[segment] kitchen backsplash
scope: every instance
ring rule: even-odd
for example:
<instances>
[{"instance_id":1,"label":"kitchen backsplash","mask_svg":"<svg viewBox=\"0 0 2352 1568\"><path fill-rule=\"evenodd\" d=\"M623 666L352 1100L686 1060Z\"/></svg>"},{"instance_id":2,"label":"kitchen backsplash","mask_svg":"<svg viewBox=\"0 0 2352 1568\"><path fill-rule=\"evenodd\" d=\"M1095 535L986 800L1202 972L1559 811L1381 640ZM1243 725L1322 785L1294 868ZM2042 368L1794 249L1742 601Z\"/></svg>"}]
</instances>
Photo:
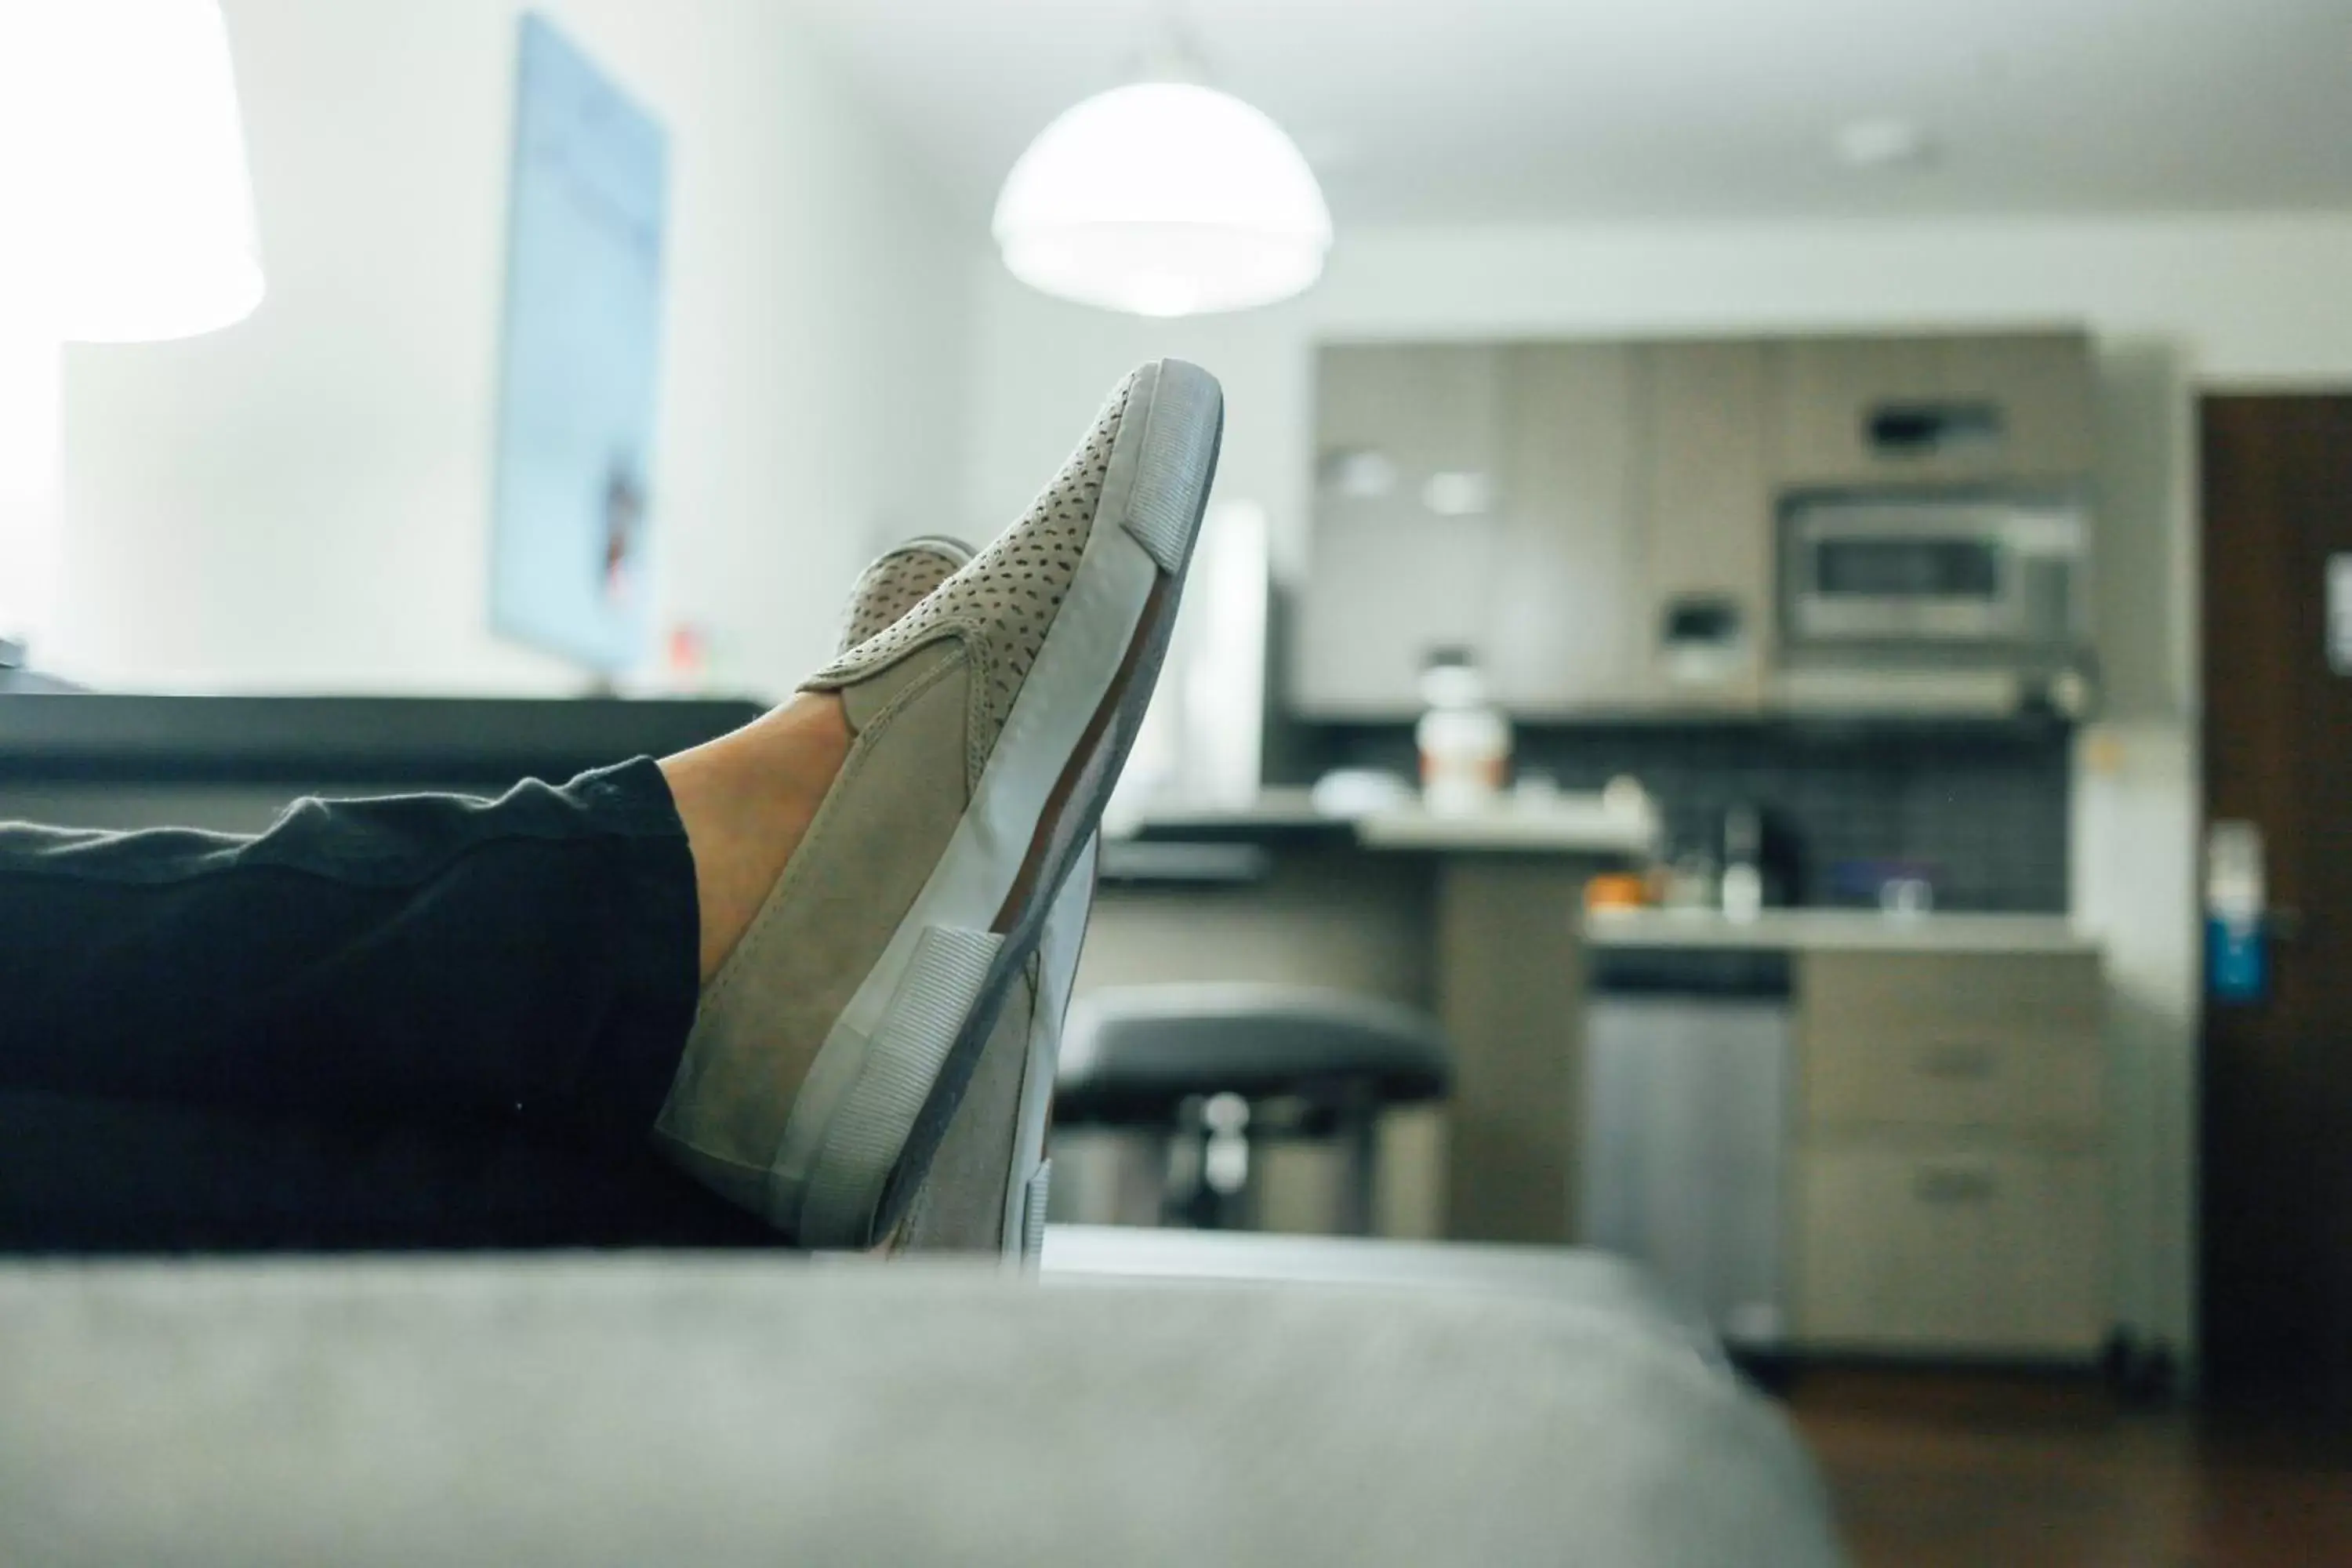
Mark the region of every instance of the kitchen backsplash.
<instances>
[{"instance_id":1,"label":"kitchen backsplash","mask_svg":"<svg viewBox=\"0 0 2352 1568\"><path fill-rule=\"evenodd\" d=\"M1777 818L1796 840L1800 901L1809 904L1863 904L1874 897L1875 875L1839 877L1840 867L1911 867L1932 881L1938 910L2063 913L2068 905L2070 734L2061 726L1967 724L1897 727L1720 722L1519 729L1515 771L1549 774L1564 790L1595 790L1621 773L1637 777L1660 803L1673 849L1711 845L1725 808L1749 801ZM1404 727L1300 726L1283 759L1284 782L1305 783L1335 765L1381 767L1410 774L1416 766L1411 732Z\"/></svg>"}]
</instances>

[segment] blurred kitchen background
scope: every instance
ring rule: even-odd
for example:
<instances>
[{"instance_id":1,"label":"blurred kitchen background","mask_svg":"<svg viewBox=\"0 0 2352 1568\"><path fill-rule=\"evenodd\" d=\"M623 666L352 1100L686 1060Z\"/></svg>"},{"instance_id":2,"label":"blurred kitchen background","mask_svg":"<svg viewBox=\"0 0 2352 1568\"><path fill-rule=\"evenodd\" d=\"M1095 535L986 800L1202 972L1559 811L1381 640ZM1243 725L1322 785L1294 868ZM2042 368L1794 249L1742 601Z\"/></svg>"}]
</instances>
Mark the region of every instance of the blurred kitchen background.
<instances>
[{"instance_id":1,"label":"blurred kitchen background","mask_svg":"<svg viewBox=\"0 0 2352 1568\"><path fill-rule=\"evenodd\" d=\"M295 785L480 781L732 721L826 656L844 590L867 557L917 532L986 537L1022 510L1122 373L1163 353L1211 368L1229 401L1221 475L1175 655L1110 821L1057 1143L1055 1217L1609 1246L1643 1259L1759 1357L2097 1370L2139 1394L2352 1377L2343 1212L2345 1109L2284 1126L2263 1108L2326 1102L2342 1071L2247 1033L2270 985L2229 965L2266 939L2310 1040L2352 1019L2294 963L2324 964L2325 878L2305 883L2305 957L2268 917L2262 841L2211 748L2228 700L2272 699L2277 776L2325 781L2352 742L2323 650L2345 539L2263 533L2268 509L2352 504L2352 481L2283 458L2352 384L2352 17L2337 0L1601 3L550 0L536 14L660 134L657 347L641 568L620 658L562 651L504 612L494 563L521 265L513 170L522 10L506 0L226 0L267 297L234 327L171 342L72 343L0 314L0 509L7 519L7 620L37 676L158 700L89 721L0 706L0 806L70 820L257 822ZM1091 95L1162 75L1205 82L1271 115L1312 171L1295 291L1251 309L1192 313L1165 278L1125 278L1125 310L1055 297L1014 274L1007 174L1056 115ZM1155 1058L1188 1018L1299 1040L1306 1016L1325 1042L1264 1081ZM2269 901L2344 849L2318 781L2269 830ZM192 720L168 693L334 700ZM531 706L368 708L356 699L570 699L576 722ZM2226 643L2255 622L2297 627L2287 653ZM2248 567L2217 600L2213 545L2242 538ZM1317 996L1394 1008L1340 1028Z\"/></svg>"}]
</instances>

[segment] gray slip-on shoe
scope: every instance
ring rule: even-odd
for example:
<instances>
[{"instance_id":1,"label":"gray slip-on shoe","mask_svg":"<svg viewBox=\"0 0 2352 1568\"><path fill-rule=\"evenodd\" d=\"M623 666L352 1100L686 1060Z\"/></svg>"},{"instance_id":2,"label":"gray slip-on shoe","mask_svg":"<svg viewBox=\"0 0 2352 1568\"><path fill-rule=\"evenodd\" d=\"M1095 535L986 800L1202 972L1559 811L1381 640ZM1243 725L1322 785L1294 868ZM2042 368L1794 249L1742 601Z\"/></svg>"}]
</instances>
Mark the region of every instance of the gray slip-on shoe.
<instances>
[{"instance_id":1,"label":"gray slip-on shoe","mask_svg":"<svg viewBox=\"0 0 2352 1568\"><path fill-rule=\"evenodd\" d=\"M708 985L654 1137L691 1174L809 1247L867 1247L899 1226L930 1170L1001 1012L1039 946L1060 891L1088 854L1104 805L1141 721L1166 646L1216 464L1223 395L1205 371L1172 359L1143 366L1118 389L1083 445L1024 518L904 616L803 685L838 695L854 740L839 775L758 916Z\"/></svg>"},{"instance_id":2,"label":"gray slip-on shoe","mask_svg":"<svg viewBox=\"0 0 2352 1568\"><path fill-rule=\"evenodd\" d=\"M1063 1026L1094 893L1094 845L1090 840L1087 858L1070 876L1048 913L1039 947L1004 1005L928 1173L890 1243L893 1251L997 1252L1009 1260L1034 1258L1041 1243L1051 1170L1045 1146ZM971 547L952 538L930 536L902 543L872 563L854 584L845 615L840 647L845 654L887 629L972 559Z\"/></svg>"},{"instance_id":3,"label":"gray slip-on shoe","mask_svg":"<svg viewBox=\"0 0 2352 1568\"><path fill-rule=\"evenodd\" d=\"M835 655L845 657L873 637L890 628L973 559L976 552L962 540L944 535L926 535L898 544L867 565L854 584L845 607Z\"/></svg>"}]
</instances>

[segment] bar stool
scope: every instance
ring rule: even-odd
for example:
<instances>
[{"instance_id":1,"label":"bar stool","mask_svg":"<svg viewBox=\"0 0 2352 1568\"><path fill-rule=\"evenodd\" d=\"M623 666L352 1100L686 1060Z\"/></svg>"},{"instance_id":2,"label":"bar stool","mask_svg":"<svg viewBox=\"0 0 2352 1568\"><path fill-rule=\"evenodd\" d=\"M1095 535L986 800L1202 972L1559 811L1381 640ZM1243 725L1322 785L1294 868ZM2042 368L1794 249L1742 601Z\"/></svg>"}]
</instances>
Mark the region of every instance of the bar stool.
<instances>
[{"instance_id":1,"label":"bar stool","mask_svg":"<svg viewBox=\"0 0 2352 1568\"><path fill-rule=\"evenodd\" d=\"M1168 1167L1161 1191L1161 1224L1202 1228L1239 1228L1245 1214L1253 1137L1313 1138L1338 1142L1345 1163L1338 1222L1343 1233L1371 1233L1379 1117L1387 1107L1439 1099L1447 1089L1449 1052L1435 1022L1413 1010L1376 998L1315 987L1219 984L1136 986L1091 993L1072 1003L1056 1077L1055 1125L1155 1132L1167 1140Z\"/></svg>"}]
</instances>

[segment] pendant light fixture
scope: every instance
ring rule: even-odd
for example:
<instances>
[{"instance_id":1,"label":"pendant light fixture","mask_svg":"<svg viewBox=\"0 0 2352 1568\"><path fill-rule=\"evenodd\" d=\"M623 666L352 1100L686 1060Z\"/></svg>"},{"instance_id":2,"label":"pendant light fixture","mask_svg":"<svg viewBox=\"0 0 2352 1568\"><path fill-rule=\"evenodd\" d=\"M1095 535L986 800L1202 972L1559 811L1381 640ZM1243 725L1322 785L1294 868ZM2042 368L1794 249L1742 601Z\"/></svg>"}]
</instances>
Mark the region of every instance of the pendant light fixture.
<instances>
[{"instance_id":1,"label":"pendant light fixture","mask_svg":"<svg viewBox=\"0 0 2352 1568\"><path fill-rule=\"evenodd\" d=\"M218 0L0 0L0 636L39 639L55 623L61 552L60 342L175 340L228 325L254 310L265 289L229 41ZM16 663L23 648L0 646L0 668Z\"/></svg>"},{"instance_id":2,"label":"pendant light fixture","mask_svg":"<svg viewBox=\"0 0 2352 1568\"><path fill-rule=\"evenodd\" d=\"M217 0L0 0L0 210L8 217L7 242L0 249L0 319L13 315L58 340L120 342L165 340L207 331L245 317L261 299L264 285L228 41Z\"/></svg>"},{"instance_id":3,"label":"pendant light fixture","mask_svg":"<svg viewBox=\"0 0 2352 1568\"><path fill-rule=\"evenodd\" d=\"M1045 129L1016 162L1000 194L992 227L1009 271L1045 294L1154 318L1238 310L1290 298L1317 280L1331 239L1331 221L1319 186L1297 147L1273 120L1243 100L1202 84L1171 17L1162 17L1162 40L1143 79L1097 95L1071 107Z\"/></svg>"}]
</instances>

